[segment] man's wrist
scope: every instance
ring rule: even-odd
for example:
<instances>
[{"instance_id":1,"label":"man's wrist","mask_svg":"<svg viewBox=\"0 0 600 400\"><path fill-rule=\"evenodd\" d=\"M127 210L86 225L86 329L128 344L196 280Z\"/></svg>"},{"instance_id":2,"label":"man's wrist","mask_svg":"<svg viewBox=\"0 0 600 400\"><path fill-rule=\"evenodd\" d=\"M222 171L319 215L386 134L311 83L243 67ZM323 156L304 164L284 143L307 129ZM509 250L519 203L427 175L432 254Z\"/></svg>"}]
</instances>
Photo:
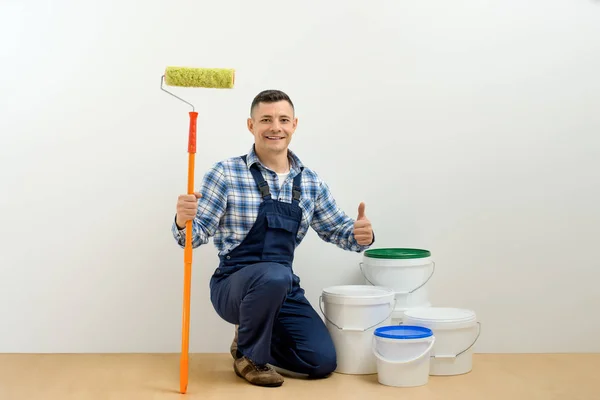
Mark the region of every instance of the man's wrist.
<instances>
[{"instance_id":1,"label":"man's wrist","mask_svg":"<svg viewBox=\"0 0 600 400\"><path fill-rule=\"evenodd\" d=\"M184 226L180 225L180 224L178 220L177 221L177 217L176 216L174 221L176 226L178 230L182 230L185 229L185 223L182 225Z\"/></svg>"}]
</instances>

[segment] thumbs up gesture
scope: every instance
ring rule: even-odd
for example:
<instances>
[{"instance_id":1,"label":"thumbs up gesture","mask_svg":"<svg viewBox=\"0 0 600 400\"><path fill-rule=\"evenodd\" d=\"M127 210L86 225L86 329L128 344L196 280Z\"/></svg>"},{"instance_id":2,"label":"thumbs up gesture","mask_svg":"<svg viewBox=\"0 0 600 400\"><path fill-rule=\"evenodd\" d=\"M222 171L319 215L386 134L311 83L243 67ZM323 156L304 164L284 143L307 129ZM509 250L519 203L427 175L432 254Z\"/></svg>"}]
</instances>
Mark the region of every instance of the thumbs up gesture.
<instances>
[{"instance_id":1,"label":"thumbs up gesture","mask_svg":"<svg viewBox=\"0 0 600 400\"><path fill-rule=\"evenodd\" d=\"M365 206L364 202L361 202L358 208L358 215L357 219L354 224L354 236L356 240L359 245L370 245L373 241L373 232L372 227L370 222L365 215Z\"/></svg>"}]
</instances>

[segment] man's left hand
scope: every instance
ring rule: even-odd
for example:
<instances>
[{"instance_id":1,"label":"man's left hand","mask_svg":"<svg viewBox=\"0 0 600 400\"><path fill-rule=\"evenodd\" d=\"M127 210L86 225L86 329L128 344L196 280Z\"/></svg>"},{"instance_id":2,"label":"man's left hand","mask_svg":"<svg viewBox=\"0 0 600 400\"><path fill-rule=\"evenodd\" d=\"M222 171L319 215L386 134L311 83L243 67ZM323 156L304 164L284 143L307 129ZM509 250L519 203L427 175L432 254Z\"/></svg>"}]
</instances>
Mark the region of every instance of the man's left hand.
<instances>
[{"instance_id":1,"label":"man's left hand","mask_svg":"<svg viewBox=\"0 0 600 400\"><path fill-rule=\"evenodd\" d=\"M372 227L370 222L365 215L365 206L364 202L361 202L358 208L358 215L357 219L354 224L354 236L356 240L359 245L370 245L373 241L373 232Z\"/></svg>"}]
</instances>

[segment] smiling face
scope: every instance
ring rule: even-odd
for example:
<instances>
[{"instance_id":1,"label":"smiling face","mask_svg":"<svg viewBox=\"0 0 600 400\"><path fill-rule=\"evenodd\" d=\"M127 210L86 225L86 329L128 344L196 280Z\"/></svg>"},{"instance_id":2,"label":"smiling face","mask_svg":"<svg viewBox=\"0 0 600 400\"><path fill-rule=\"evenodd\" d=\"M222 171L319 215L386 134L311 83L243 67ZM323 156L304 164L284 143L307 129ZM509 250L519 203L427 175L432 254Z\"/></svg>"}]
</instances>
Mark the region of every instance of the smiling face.
<instances>
[{"instance_id":1,"label":"smiling face","mask_svg":"<svg viewBox=\"0 0 600 400\"><path fill-rule=\"evenodd\" d=\"M294 110L291 104L285 100L270 102L260 102L255 105L252 111L252 115L247 122L249 130L255 138L255 146L258 153L275 155L287 152L288 146L297 127L297 118L294 117Z\"/></svg>"}]
</instances>

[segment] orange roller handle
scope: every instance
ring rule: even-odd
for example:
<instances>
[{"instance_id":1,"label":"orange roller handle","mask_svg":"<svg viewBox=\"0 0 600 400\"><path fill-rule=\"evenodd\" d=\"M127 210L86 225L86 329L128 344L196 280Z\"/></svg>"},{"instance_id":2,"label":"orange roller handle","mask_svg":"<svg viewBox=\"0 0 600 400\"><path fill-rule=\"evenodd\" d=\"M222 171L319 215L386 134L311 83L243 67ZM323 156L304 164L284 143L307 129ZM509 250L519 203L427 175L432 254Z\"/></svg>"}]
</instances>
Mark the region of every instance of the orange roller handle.
<instances>
[{"instance_id":1,"label":"orange roller handle","mask_svg":"<svg viewBox=\"0 0 600 400\"><path fill-rule=\"evenodd\" d=\"M180 393L187 393L189 366L189 338L190 316L191 281L192 253L192 220L186 222L186 239L184 253L184 279L182 325L182 336L180 366ZM187 194L194 194L194 182L196 146L197 112L189 112L190 122L189 127L188 150L188 181Z\"/></svg>"}]
</instances>

